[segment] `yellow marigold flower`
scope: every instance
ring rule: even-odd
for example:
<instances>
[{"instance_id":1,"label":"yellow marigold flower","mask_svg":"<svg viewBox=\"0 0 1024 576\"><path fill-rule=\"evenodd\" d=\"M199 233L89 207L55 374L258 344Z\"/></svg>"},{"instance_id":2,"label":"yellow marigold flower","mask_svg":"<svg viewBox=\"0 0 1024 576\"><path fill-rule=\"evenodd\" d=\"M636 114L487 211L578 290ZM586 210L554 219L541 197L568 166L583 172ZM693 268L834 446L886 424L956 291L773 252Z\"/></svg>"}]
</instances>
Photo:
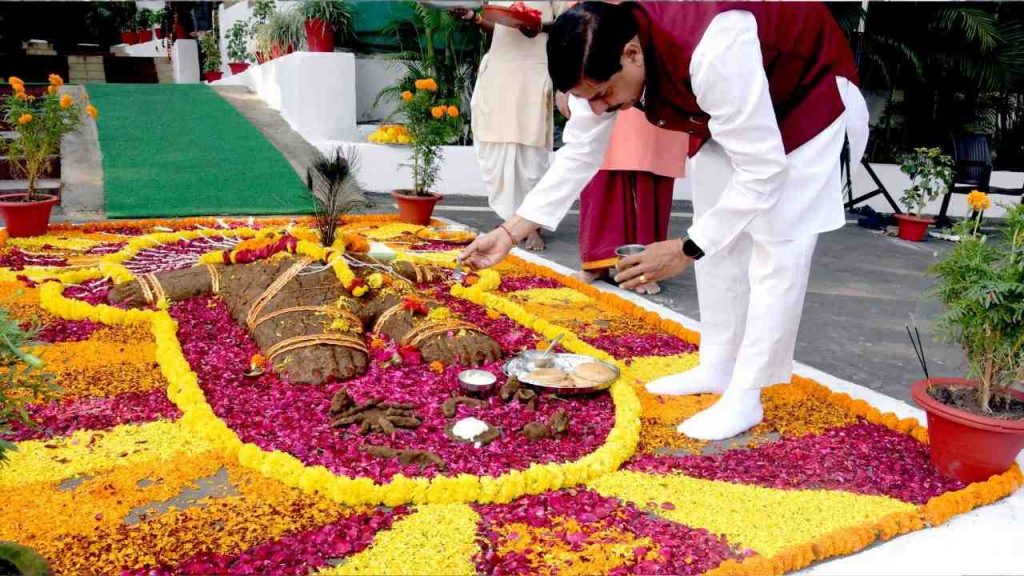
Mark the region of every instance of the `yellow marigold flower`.
<instances>
[{"instance_id":1,"label":"yellow marigold flower","mask_svg":"<svg viewBox=\"0 0 1024 576\"><path fill-rule=\"evenodd\" d=\"M438 119L442 118L446 111L446 106L436 106L431 109L431 114L433 118Z\"/></svg>"},{"instance_id":2,"label":"yellow marigold flower","mask_svg":"<svg viewBox=\"0 0 1024 576\"><path fill-rule=\"evenodd\" d=\"M21 115L18 119L18 125L26 125L30 123L33 119L33 115L29 113L26 113Z\"/></svg>"},{"instance_id":3,"label":"yellow marigold flower","mask_svg":"<svg viewBox=\"0 0 1024 576\"><path fill-rule=\"evenodd\" d=\"M62 109L66 109L70 108L73 104L73 100L72 96L68 94L65 94L60 97L59 104Z\"/></svg>"},{"instance_id":4,"label":"yellow marigold flower","mask_svg":"<svg viewBox=\"0 0 1024 576\"><path fill-rule=\"evenodd\" d=\"M987 194L978 190L973 190L967 197L967 201L970 207L974 210L980 212L990 208L991 202Z\"/></svg>"},{"instance_id":5,"label":"yellow marigold flower","mask_svg":"<svg viewBox=\"0 0 1024 576\"><path fill-rule=\"evenodd\" d=\"M397 138L397 142L400 144L410 144L412 141L412 137L407 134L400 134Z\"/></svg>"},{"instance_id":6,"label":"yellow marigold flower","mask_svg":"<svg viewBox=\"0 0 1024 576\"><path fill-rule=\"evenodd\" d=\"M352 291L352 295L356 297L360 297L364 295L368 292L368 286L362 285L357 287Z\"/></svg>"},{"instance_id":7,"label":"yellow marigold flower","mask_svg":"<svg viewBox=\"0 0 1024 576\"><path fill-rule=\"evenodd\" d=\"M412 100L413 98L413 93L410 91L406 90L401 93L401 96L402 100L407 102Z\"/></svg>"},{"instance_id":8,"label":"yellow marigold flower","mask_svg":"<svg viewBox=\"0 0 1024 576\"><path fill-rule=\"evenodd\" d=\"M91 104L86 106L86 112L92 119L96 120L98 117L98 109Z\"/></svg>"},{"instance_id":9,"label":"yellow marigold flower","mask_svg":"<svg viewBox=\"0 0 1024 576\"><path fill-rule=\"evenodd\" d=\"M383 275L379 273L375 273L370 275L367 279L367 284L373 289L379 289L383 284Z\"/></svg>"},{"instance_id":10,"label":"yellow marigold flower","mask_svg":"<svg viewBox=\"0 0 1024 576\"><path fill-rule=\"evenodd\" d=\"M64 81L63 81L62 77L56 74L50 74L48 78L49 82L53 86L59 87L64 85Z\"/></svg>"},{"instance_id":11,"label":"yellow marigold flower","mask_svg":"<svg viewBox=\"0 0 1024 576\"><path fill-rule=\"evenodd\" d=\"M432 309L428 315L428 318L433 321L438 322L445 321L451 318L451 310L446 307L439 307Z\"/></svg>"},{"instance_id":12,"label":"yellow marigold flower","mask_svg":"<svg viewBox=\"0 0 1024 576\"><path fill-rule=\"evenodd\" d=\"M436 81L432 78L425 78L423 79L419 79L415 81L415 88L418 90L423 90L432 92L436 92L438 88Z\"/></svg>"},{"instance_id":13,"label":"yellow marigold flower","mask_svg":"<svg viewBox=\"0 0 1024 576\"><path fill-rule=\"evenodd\" d=\"M459 115L459 110L456 106L452 105L451 105L447 107L447 114L451 117L456 119Z\"/></svg>"}]
</instances>

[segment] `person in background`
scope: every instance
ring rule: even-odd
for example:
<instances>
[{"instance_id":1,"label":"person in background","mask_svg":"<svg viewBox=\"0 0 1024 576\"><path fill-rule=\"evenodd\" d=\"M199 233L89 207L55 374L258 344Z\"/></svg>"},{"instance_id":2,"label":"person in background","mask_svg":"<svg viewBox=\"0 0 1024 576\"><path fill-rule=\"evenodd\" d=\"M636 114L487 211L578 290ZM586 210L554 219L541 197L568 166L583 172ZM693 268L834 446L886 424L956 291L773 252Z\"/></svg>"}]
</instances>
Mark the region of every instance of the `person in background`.
<instances>
[{"instance_id":1,"label":"person in background","mask_svg":"<svg viewBox=\"0 0 1024 576\"><path fill-rule=\"evenodd\" d=\"M580 278L589 283L606 275L616 264L615 248L628 244L649 244L667 239L675 179L683 177L689 137L685 133L666 130L650 124L640 110L628 109L617 114L610 142L601 169L583 190L580 196L580 212L579 241L581 264ZM656 282L652 281L634 288L640 294L657 294L662 290ZM555 97L559 110L569 118L567 97L563 92Z\"/></svg>"},{"instance_id":2,"label":"person in background","mask_svg":"<svg viewBox=\"0 0 1024 576\"><path fill-rule=\"evenodd\" d=\"M481 62L471 101L471 119L474 144L480 168L488 193L489 206L504 220L512 217L529 191L538 183L548 169L553 142L553 95L552 84L547 72L546 33L526 28L517 29L492 23L473 11L465 9L452 9L451 13L458 18L473 22L485 32L492 34L491 45ZM527 6L541 12L542 23L551 23L561 2L530 2ZM545 246L539 230L533 230L525 239L525 247L531 250L543 250ZM493 2L494 5L510 7L514 2Z\"/></svg>"}]
</instances>

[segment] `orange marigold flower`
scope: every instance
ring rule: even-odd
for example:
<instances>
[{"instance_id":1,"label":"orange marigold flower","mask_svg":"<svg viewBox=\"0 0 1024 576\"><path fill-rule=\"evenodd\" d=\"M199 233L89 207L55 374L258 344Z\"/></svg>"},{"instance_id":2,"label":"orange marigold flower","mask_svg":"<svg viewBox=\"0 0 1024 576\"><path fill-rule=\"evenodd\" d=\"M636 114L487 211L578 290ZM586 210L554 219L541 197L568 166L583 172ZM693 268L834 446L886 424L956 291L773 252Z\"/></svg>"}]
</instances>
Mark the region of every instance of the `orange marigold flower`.
<instances>
[{"instance_id":1,"label":"orange marigold flower","mask_svg":"<svg viewBox=\"0 0 1024 576\"><path fill-rule=\"evenodd\" d=\"M86 112L92 119L96 120L98 117L98 109L91 104L86 106Z\"/></svg>"},{"instance_id":2,"label":"orange marigold flower","mask_svg":"<svg viewBox=\"0 0 1024 576\"><path fill-rule=\"evenodd\" d=\"M23 126L29 124L33 119L33 115L29 113L26 113L21 115L18 119L18 124Z\"/></svg>"},{"instance_id":3,"label":"orange marigold flower","mask_svg":"<svg viewBox=\"0 0 1024 576\"><path fill-rule=\"evenodd\" d=\"M451 105L447 107L447 115L453 118L457 118L460 114L459 110L456 106L452 105Z\"/></svg>"},{"instance_id":4,"label":"orange marigold flower","mask_svg":"<svg viewBox=\"0 0 1024 576\"><path fill-rule=\"evenodd\" d=\"M413 98L413 93L410 91L406 90L401 93L401 96L402 100L407 102L412 100Z\"/></svg>"},{"instance_id":5,"label":"orange marigold flower","mask_svg":"<svg viewBox=\"0 0 1024 576\"><path fill-rule=\"evenodd\" d=\"M19 91L15 93L15 97L20 100L23 101L28 101L28 95L23 91Z\"/></svg>"},{"instance_id":6,"label":"orange marigold flower","mask_svg":"<svg viewBox=\"0 0 1024 576\"><path fill-rule=\"evenodd\" d=\"M423 90L432 92L436 92L438 90L438 86L436 82L433 78L426 78L422 79L419 79L414 82L416 90Z\"/></svg>"},{"instance_id":7,"label":"orange marigold flower","mask_svg":"<svg viewBox=\"0 0 1024 576\"><path fill-rule=\"evenodd\" d=\"M345 248L347 252L356 253L367 253L370 249L369 243L365 236L355 233L345 233L344 238Z\"/></svg>"},{"instance_id":8,"label":"orange marigold flower","mask_svg":"<svg viewBox=\"0 0 1024 576\"><path fill-rule=\"evenodd\" d=\"M380 350L386 348L387 344L383 339L377 336L372 336L370 342L370 350Z\"/></svg>"},{"instance_id":9,"label":"orange marigold flower","mask_svg":"<svg viewBox=\"0 0 1024 576\"><path fill-rule=\"evenodd\" d=\"M967 201L971 208L976 211L980 212L990 208L991 202L987 194L978 190L974 190L968 194Z\"/></svg>"},{"instance_id":10,"label":"orange marigold flower","mask_svg":"<svg viewBox=\"0 0 1024 576\"><path fill-rule=\"evenodd\" d=\"M266 364L266 357L259 352L251 357L250 363L251 367L258 368L263 368Z\"/></svg>"},{"instance_id":11,"label":"orange marigold flower","mask_svg":"<svg viewBox=\"0 0 1024 576\"><path fill-rule=\"evenodd\" d=\"M443 373L444 369L444 364L441 362L436 360L431 362L428 366L429 370L434 373L439 374Z\"/></svg>"},{"instance_id":12,"label":"orange marigold flower","mask_svg":"<svg viewBox=\"0 0 1024 576\"><path fill-rule=\"evenodd\" d=\"M54 86L59 87L64 85L64 81L60 75L54 74L50 74L48 77L50 84Z\"/></svg>"},{"instance_id":13,"label":"orange marigold flower","mask_svg":"<svg viewBox=\"0 0 1024 576\"><path fill-rule=\"evenodd\" d=\"M445 106L436 106L431 109L431 114L433 118L438 119L442 118L444 115L446 110Z\"/></svg>"},{"instance_id":14,"label":"orange marigold flower","mask_svg":"<svg viewBox=\"0 0 1024 576\"><path fill-rule=\"evenodd\" d=\"M24 87L24 81L18 77L12 76L7 79L9 84L15 87L19 86Z\"/></svg>"},{"instance_id":15,"label":"orange marigold flower","mask_svg":"<svg viewBox=\"0 0 1024 576\"><path fill-rule=\"evenodd\" d=\"M62 109L66 109L70 108L73 104L73 100L72 96L68 94L65 94L60 97L59 104Z\"/></svg>"},{"instance_id":16,"label":"orange marigold flower","mask_svg":"<svg viewBox=\"0 0 1024 576\"><path fill-rule=\"evenodd\" d=\"M58 88L52 85L47 87L47 93L50 94L54 94L57 92Z\"/></svg>"}]
</instances>

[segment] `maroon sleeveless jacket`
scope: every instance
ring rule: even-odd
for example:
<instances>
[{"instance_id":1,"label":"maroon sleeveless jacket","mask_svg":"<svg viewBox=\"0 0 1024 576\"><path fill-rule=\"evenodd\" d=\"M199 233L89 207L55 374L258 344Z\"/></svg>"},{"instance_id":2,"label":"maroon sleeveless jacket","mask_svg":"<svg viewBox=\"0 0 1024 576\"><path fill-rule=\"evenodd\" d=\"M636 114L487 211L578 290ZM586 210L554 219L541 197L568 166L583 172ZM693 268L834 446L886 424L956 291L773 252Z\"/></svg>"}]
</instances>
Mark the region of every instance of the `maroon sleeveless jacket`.
<instances>
[{"instance_id":1,"label":"maroon sleeveless jacket","mask_svg":"<svg viewBox=\"0 0 1024 576\"><path fill-rule=\"evenodd\" d=\"M691 134L690 153L692 157L709 137L708 115L699 107L690 82L690 64L693 53L714 17L726 11L739 10L750 12L756 20L766 76L785 151L789 153L822 132L844 112L835 77L842 76L857 84L856 66L847 39L823 3L812 2L668 2L629 3L639 28L639 39L645 55L646 80L644 109L647 117L654 125Z\"/></svg>"}]
</instances>

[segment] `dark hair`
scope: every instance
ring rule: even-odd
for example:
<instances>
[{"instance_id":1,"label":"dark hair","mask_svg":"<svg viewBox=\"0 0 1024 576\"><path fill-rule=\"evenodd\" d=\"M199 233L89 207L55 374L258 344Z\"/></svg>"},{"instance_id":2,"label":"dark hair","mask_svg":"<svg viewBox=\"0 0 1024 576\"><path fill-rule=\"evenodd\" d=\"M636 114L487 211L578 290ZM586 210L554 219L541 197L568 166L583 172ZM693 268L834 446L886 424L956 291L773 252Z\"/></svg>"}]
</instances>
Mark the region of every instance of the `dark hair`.
<instances>
[{"instance_id":1,"label":"dark hair","mask_svg":"<svg viewBox=\"0 0 1024 576\"><path fill-rule=\"evenodd\" d=\"M558 17L551 26L546 46L549 74L556 90L564 92L577 85L585 78L600 82L606 81L621 69L621 54L626 44L637 35L637 24L629 6L597 1L588 1L579 3Z\"/></svg>"}]
</instances>

